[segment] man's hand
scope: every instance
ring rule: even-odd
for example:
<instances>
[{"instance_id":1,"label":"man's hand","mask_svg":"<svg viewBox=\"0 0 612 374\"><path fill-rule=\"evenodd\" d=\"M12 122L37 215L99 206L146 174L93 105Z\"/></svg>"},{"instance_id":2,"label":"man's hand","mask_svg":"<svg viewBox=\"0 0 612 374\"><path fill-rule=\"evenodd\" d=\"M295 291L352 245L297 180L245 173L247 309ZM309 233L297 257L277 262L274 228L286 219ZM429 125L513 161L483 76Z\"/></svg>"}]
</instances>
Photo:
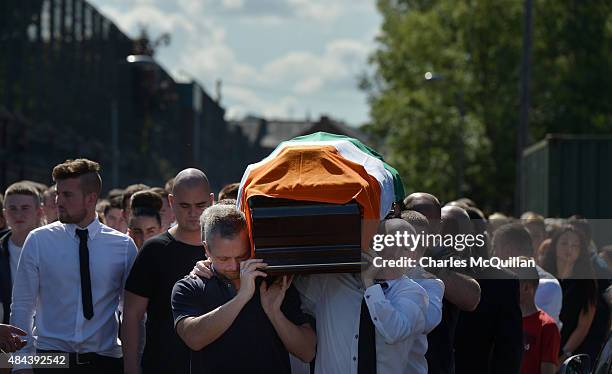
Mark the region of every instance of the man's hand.
<instances>
[{"instance_id":1,"label":"man's hand","mask_svg":"<svg viewBox=\"0 0 612 374\"><path fill-rule=\"evenodd\" d=\"M361 278L365 288L369 287L374 284L374 280L376 276L379 272L380 268L374 266L373 261L375 257L378 257L377 253L371 250L362 251L361 255L362 259L366 264L361 273Z\"/></svg>"},{"instance_id":2,"label":"man's hand","mask_svg":"<svg viewBox=\"0 0 612 374\"><path fill-rule=\"evenodd\" d=\"M24 347L28 343L19 337L28 335L27 333L19 328L11 325L0 324L0 350L6 353L14 352Z\"/></svg>"},{"instance_id":3,"label":"man's hand","mask_svg":"<svg viewBox=\"0 0 612 374\"><path fill-rule=\"evenodd\" d=\"M241 297L245 300L250 300L253 295L255 291L255 279L260 276L266 278L267 274L260 270L268 265L261 259L250 259L240 263L240 288L238 292L237 297Z\"/></svg>"},{"instance_id":4,"label":"man's hand","mask_svg":"<svg viewBox=\"0 0 612 374\"><path fill-rule=\"evenodd\" d=\"M212 267L211 268L212 263L210 259L205 259L207 260L202 260L197 262L193 269L189 274L191 278L203 277L204 278L209 279L213 276Z\"/></svg>"},{"instance_id":5,"label":"man's hand","mask_svg":"<svg viewBox=\"0 0 612 374\"><path fill-rule=\"evenodd\" d=\"M279 312L287 290L291 284L294 276L283 276L282 278L278 278L274 283L268 286L265 282L262 282L260 286L260 296L262 307L268 317L274 313Z\"/></svg>"}]
</instances>

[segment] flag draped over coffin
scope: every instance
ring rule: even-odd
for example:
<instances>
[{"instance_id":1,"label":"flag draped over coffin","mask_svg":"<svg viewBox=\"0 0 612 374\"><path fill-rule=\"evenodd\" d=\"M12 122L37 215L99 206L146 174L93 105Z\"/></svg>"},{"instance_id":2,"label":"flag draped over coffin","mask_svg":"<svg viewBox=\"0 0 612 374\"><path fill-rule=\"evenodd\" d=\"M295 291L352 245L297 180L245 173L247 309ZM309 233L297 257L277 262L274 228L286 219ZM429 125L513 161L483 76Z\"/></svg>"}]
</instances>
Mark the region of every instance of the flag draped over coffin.
<instances>
[{"instance_id":1,"label":"flag draped over coffin","mask_svg":"<svg viewBox=\"0 0 612 374\"><path fill-rule=\"evenodd\" d=\"M245 213L250 231L251 219L248 204L250 198L256 196L328 203L345 204L354 200L362 207L364 220L378 221L384 218L391 209L393 202L400 202L404 196L403 184L397 171L385 162L380 154L354 138L322 132L299 137L280 143L271 154L261 161L248 166L241 180L238 196L238 207Z\"/></svg>"}]
</instances>

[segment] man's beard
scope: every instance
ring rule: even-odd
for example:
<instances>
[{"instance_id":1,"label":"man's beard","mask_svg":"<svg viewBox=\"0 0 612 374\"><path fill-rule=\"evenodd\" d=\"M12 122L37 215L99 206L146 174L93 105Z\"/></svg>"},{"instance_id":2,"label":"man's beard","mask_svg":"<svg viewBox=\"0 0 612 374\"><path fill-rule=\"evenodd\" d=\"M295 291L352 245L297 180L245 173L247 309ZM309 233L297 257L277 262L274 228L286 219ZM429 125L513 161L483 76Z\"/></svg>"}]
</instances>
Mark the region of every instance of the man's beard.
<instances>
[{"instance_id":1,"label":"man's beard","mask_svg":"<svg viewBox=\"0 0 612 374\"><path fill-rule=\"evenodd\" d=\"M82 209L78 214L71 215L66 212L64 212L58 211L58 218L61 223L70 224L75 224L79 223L86 217L87 213L86 209Z\"/></svg>"}]
</instances>

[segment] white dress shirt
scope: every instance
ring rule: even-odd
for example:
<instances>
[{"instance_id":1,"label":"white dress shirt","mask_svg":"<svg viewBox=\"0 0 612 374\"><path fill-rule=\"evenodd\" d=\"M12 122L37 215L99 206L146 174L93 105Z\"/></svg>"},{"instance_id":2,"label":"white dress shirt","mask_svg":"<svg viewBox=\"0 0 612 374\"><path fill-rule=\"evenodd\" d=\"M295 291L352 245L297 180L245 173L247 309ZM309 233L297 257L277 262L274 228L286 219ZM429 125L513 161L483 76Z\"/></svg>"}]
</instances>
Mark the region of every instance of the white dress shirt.
<instances>
[{"instance_id":1,"label":"white dress shirt","mask_svg":"<svg viewBox=\"0 0 612 374\"><path fill-rule=\"evenodd\" d=\"M423 288L427 292L429 299L429 303L427 311L425 331L416 337L412 348L409 353L408 368L409 373L427 374L428 370L427 361L425 357L428 347L427 334L431 332L440 322L442 318L442 303L445 287L443 282L439 279L432 277L428 277L422 268L417 267L407 275Z\"/></svg>"},{"instance_id":2,"label":"white dress shirt","mask_svg":"<svg viewBox=\"0 0 612 374\"><path fill-rule=\"evenodd\" d=\"M317 274L297 278L295 284L302 296L302 309L315 317L317 328L317 353L315 367L315 373L336 374L357 374L358 362L358 347L361 303L364 296L376 330L376 360L378 373L409 373L408 359L415 337L423 333L425 328L428 299L426 291L415 282L405 277L387 282L389 286L384 292L378 283L364 290L359 274Z\"/></svg>"},{"instance_id":3,"label":"white dress shirt","mask_svg":"<svg viewBox=\"0 0 612 374\"><path fill-rule=\"evenodd\" d=\"M562 305L562 297L563 299L562 289L558 280L552 275L539 266L536 266L539 278L539 284L535 294L535 303L538 308L542 310L555 320L560 331L563 325L559 317Z\"/></svg>"},{"instance_id":4,"label":"white dress shirt","mask_svg":"<svg viewBox=\"0 0 612 374\"><path fill-rule=\"evenodd\" d=\"M83 315L80 275L79 246L79 239L76 234L77 225L55 222L32 231L28 236L24 244L15 279L11 312L11 323L27 332L28 344L22 349L21 353L33 353L36 349L84 353L91 352L117 358L122 356L118 333L119 322L117 316L118 305L123 294L124 285L137 251L135 244L129 237L102 224L96 218L88 227L88 246L94 316L88 321Z\"/></svg>"}]
</instances>

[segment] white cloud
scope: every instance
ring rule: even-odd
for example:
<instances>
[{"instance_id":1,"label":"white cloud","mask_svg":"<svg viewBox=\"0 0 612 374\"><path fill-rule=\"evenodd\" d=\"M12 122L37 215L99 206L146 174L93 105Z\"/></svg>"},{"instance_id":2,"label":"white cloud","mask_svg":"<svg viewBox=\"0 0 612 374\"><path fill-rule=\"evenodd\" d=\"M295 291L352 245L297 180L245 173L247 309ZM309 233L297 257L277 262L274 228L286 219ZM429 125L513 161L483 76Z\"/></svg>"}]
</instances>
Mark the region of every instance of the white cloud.
<instances>
[{"instance_id":1,"label":"white cloud","mask_svg":"<svg viewBox=\"0 0 612 374\"><path fill-rule=\"evenodd\" d=\"M368 47L356 40L342 39L330 42L325 49L325 53L319 55L304 51L297 51L291 52L265 65L261 71L267 82L277 83L286 82L288 86L293 88L295 94L314 94L321 91L327 84L336 87L355 87L355 76L365 67L368 51Z\"/></svg>"},{"instance_id":2,"label":"white cloud","mask_svg":"<svg viewBox=\"0 0 612 374\"><path fill-rule=\"evenodd\" d=\"M141 25L145 25L150 28L150 31L163 32L170 32L178 29L182 29L190 33L196 31L195 25L187 18L179 13L166 12L154 5L150 4L140 4L131 7L126 12L114 6L104 5L100 7L101 12L111 19L123 30L129 33L133 34L139 29Z\"/></svg>"},{"instance_id":3,"label":"white cloud","mask_svg":"<svg viewBox=\"0 0 612 374\"><path fill-rule=\"evenodd\" d=\"M328 96L343 95L343 91L352 91L356 89L356 76L365 65L368 50L366 46L358 41L347 39L334 40L327 45L323 53L317 54L306 51L292 51L267 63L259 69L243 61L239 61L235 53L227 44L222 34L221 37L201 45L193 44L179 60L180 68L207 82L213 82L217 79L222 79L224 83L223 93L224 103L232 103L227 107L228 118L235 118L248 113L256 113L278 117L288 116L299 107L297 98L316 97L326 92ZM271 101L271 97L281 97Z\"/></svg>"},{"instance_id":4,"label":"white cloud","mask_svg":"<svg viewBox=\"0 0 612 374\"><path fill-rule=\"evenodd\" d=\"M304 0L288 0L288 2L291 6L296 14L301 17L319 22L329 23L335 20L343 13L348 10L349 4L337 1L326 1Z\"/></svg>"},{"instance_id":5,"label":"white cloud","mask_svg":"<svg viewBox=\"0 0 612 374\"><path fill-rule=\"evenodd\" d=\"M263 113L264 117L270 118L274 118L293 117L298 101L295 97L291 96L285 96L280 99L270 103L263 108Z\"/></svg>"},{"instance_id":6,"label":"white cloud","mask_svg":"<svg viewBox=\"0 0 612 374\"><path fill-rule=\"evenodd\" d=\"M310 78L303 79L298 82L294 85L294 91L299 94L303 94L305 95L312 94L319 90L323 85L323 80L319 77L308 77Z\"/></svg>"},{"instance_id":7,"label":"white cloud","mask_svg":"<svg viewBox=\"0 0 612 374\"><path fill-rule=\"evenodd\" d=\"M196 15L200 15L204 9L205 2L200 0L178 0L177 4L181 10L187 14Z\"/></svg>"},{"instance_id":8,"label":"white cloud","mask_svg":"<svg viewBox=\"0 0 612 374\"><path fill-rule=\"evenodd\" d=\"M244 5L244 1L242 0L222 0L222 6L229 10L233 10L242 9L242 8Z\"/></svg>"},{"instance_id":9,"label":"white cloud","mask_svg":"<svg viewBox=\"0 0 612 374\"><path fill-rule=\"evenodd\" d=\"M206 11L206 13L225 16L238 16L246 20L263 20L268 23L281 22L290 22L295 19L302 19L318 23L330 23L357 7L367 6L373 0L336 0L332 1L324 0L178 0L178 4L182 9L191 13ZM150 2L156 0L140 0Z\"/></svg>"},{"instance_id":10,"label":"white cloud","mask_svg":"<svg viewBox=\"0 0 612 374\"><path fill-rule=\"evenodd\" d=\"M236 17L275 27L281 32L291 25L292 19L310 20L313 28L322 23L328 25L339 17L354 16L356 12L373 11L373 1L367 0L222 0L180 0L172 4L162 0L132 0L131 4L126 6L123 0L91 0L100 4L99 9L123 29L134 36L141 24L149 26L152 37L166 31L172 34L172 44L156 55L172 73L174 77L183 81L195 79L205 84L208 90L212 89L215 79L223 80L223 103L229 118L235 118L250 113L279 117L285 117L304 110L315 101L322 101L354 94L356 89L356 77L366 66L367 56L373 45L374 28L367 33L367 40L363 40L365 29L357 33L354 39L346 38L327 40L322 52L302 49L296 43L296 50L288 51L256 66L251 61L242 59L229 43L226 33L238 31L228 29L224 22L225 16Z\"/></svg>"}]
</instances>

